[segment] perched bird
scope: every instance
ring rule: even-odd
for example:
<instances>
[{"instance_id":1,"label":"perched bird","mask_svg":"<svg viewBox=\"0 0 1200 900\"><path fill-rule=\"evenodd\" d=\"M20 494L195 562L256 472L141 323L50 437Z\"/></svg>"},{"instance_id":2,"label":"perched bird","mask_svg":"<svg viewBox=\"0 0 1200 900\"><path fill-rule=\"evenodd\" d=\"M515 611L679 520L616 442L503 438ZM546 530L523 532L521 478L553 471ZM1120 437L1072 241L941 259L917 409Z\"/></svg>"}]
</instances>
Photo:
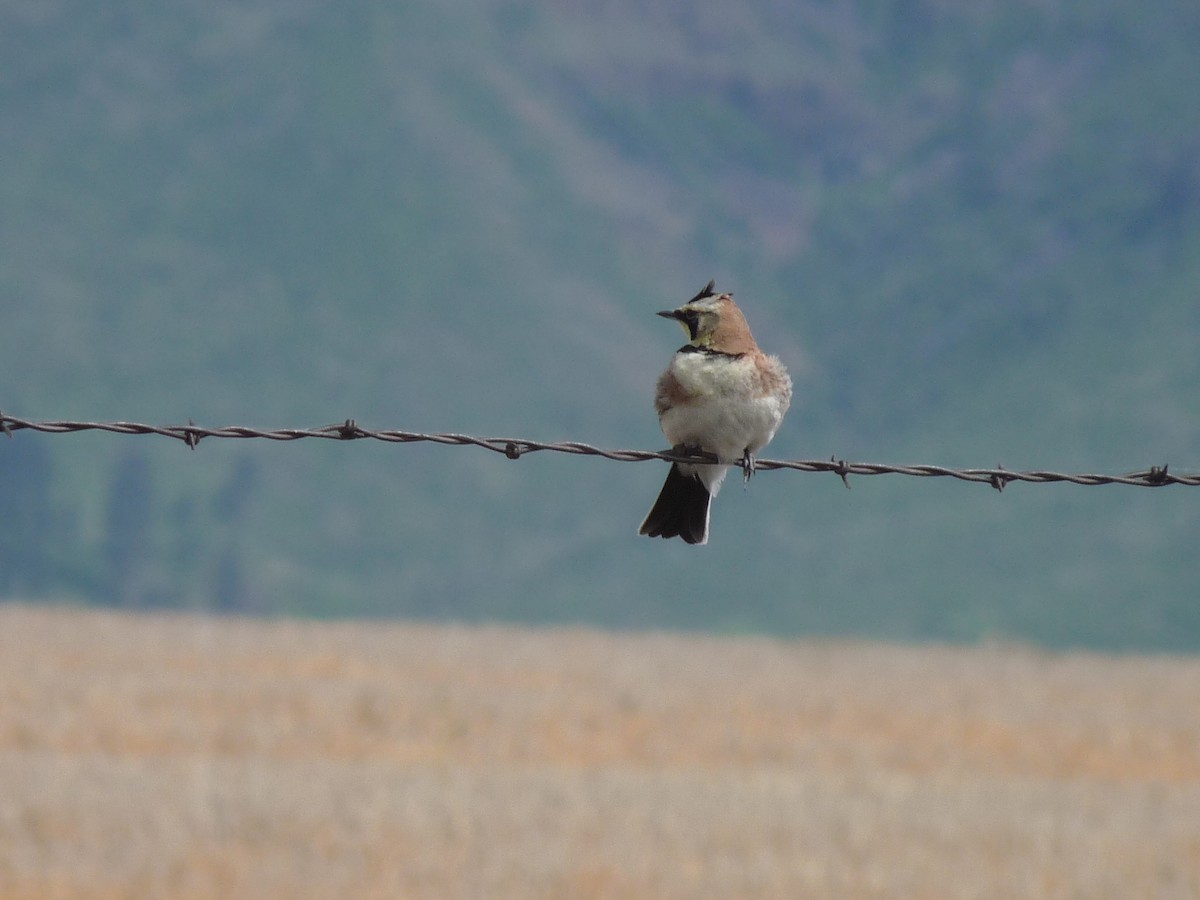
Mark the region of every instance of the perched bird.
<instances>
[{"instance_id":1,"label":"perched bird","mask_svg":"<svg viewBox=\"0 0 1200 900\"><path fill-rule=\"evenodd\" d=\"M681 307L657 314L680 322L689 342L679 349L657 383L655 403L663 433L677 451L702 451L716 456L716 464L674 462L656 502L639 529L640 535L668 538L678 536L691 545L708 542L710 504L732 464L742 465L747 481L754 472L754 455L773 438L790 404L793 385L780 359L763 353L757 345L744 316L729 293L715 293L713 281Z\"/></svg>"}]
</instances>

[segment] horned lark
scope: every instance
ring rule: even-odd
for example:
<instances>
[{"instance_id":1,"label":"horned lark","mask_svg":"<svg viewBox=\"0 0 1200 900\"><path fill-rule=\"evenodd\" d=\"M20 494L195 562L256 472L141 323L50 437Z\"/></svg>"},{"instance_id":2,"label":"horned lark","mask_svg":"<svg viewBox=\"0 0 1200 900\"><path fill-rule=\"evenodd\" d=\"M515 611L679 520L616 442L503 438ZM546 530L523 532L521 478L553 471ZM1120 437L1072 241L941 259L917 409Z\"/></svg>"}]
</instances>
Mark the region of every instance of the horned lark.
<instances>
[{"instance_id":1,"label":"horned lark","mask_svg":"<svg viewBox=\"0 0 1200 900\"><path fill-rule=\"evenodd\" d=\"M681 307L657 315L678 320L689 340L678 350L657 383L655 403L663 433L676 450L704 451L717 457L717 464L673 463L660 495L639 529L639 534L667 538L678 536L690 544L706 544L708 537L710 504L732 464L742 465L747 481L753 473L754 455L772 439L790 404L792 385L786 369L777 357L767 355L758 348L744 316L729 293L715 293L713 281Z\"/></svg>"}]
</instances>

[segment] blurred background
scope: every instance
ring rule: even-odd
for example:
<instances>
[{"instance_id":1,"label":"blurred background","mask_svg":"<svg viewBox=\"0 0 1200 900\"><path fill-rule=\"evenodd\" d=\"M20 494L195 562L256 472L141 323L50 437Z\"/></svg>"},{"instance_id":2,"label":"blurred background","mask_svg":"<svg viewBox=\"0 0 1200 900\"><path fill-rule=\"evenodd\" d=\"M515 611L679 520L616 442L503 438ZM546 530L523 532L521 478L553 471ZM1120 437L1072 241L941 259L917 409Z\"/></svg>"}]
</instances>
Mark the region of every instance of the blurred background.
<instances>
[{"instance_id":1,"label":"blurred background","mask_svg":"<svg viewBox=\"0 0 1200 900\"><path fill-rule=\"evenodd\" d=\"M764 456L1117 473L1166 464L1179 473L1200 470L1200 66L1200 7L1193 2L779 2L532 3L485 0L104 3L27 0L0 8L0 410L19 417L310 428L353 418L363 426L661 449L652 386L681 335L652 313L690 298L709 278L735 293L764 347L785 359L797 386L792 412ZM1011 484L1007 489L897 477L858 478L764 471L744 491L734 478L717 501L707 548L635 536L667 467L535 453L516 462L480 450L419 445L205 441L194 451L166 438L20 433L0 442L0 597L253 613L586 623L607 626L971 641L998 639L1122 649L1200 650L1200 495L1193 489Z\"/></svg>"}]
</instances>

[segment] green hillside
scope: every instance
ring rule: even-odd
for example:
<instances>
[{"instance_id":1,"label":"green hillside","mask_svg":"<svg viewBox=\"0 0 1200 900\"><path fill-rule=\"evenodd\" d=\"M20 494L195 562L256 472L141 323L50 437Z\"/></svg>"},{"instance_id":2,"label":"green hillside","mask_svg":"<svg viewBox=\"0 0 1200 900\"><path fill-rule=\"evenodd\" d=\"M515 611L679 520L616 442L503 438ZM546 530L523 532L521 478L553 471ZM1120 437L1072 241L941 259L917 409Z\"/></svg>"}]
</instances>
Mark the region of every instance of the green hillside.
<instances>
[{"instance_id":1,"label":"green hillside","mask_svg":"<svg viewBox=\"0 0 1200 900\"><path fill-rule=\"evenodd\" d=\"M304 427L354 418L365 427L578 440L610 447L660 447L651 386L680 337L652 313L687 298L710 277L737 294L762 344L785 359L798 386L793 411L766 456L1084 471L1199 470L1200 74L1200 8L1181 2L971 4L959 10L930 2L531 5L516 3L191 6L66 2L0 10L0 292L0 411L24 417ZM410 445L204 441L194 453L161 438L18 435L0 445L0 477L10 513L0 524L0 595L263 611L505 619L972 640L989 635L1117 647L1200 648L1200 497L1190 489L1011 485L1007 490L893 477L868 479L763 472L745 491L732 482L715 505L712 543L701 550L634 536L666 468L536 454L514 462L479 450Z\"/></svg>"}]
</instances>

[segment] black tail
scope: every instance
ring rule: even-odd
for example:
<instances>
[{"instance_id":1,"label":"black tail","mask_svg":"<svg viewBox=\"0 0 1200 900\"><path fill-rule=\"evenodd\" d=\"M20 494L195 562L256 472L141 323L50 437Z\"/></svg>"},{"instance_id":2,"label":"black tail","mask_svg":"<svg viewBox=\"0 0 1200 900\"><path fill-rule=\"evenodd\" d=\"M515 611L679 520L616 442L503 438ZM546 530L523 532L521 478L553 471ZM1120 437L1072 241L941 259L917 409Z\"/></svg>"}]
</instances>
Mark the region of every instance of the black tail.
<instances>
[{"instance_id":1,"label":"black tail","mask_svg":"<svg viewBox=\"0 0 1200 900\"><path fill-rule=\"evenodd\" d=\"M669 538L678 536L690 544L706 544L708 535L709 512L711 496L707 488L697 476L682 473L678 464L673 464L658 498L639 529L640 534L655 537Z\"/></svg>"}]
</instances>

